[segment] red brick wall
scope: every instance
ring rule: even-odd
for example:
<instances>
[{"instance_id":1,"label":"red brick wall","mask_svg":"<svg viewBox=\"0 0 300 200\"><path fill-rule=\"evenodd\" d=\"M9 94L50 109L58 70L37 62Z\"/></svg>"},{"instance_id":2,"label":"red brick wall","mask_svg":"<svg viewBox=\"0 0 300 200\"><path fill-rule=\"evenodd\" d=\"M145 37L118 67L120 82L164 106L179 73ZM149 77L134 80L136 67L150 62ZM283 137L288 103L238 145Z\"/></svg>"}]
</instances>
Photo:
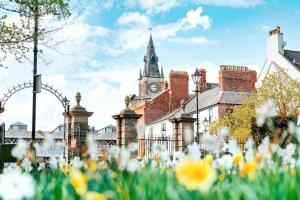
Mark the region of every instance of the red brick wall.
<instances>
[{"instance_id":1,"label":"red brick wall","mask_svg":"<svg viewBox=\"0 0 300 200\"><path fill-rule=\"evenodd\" d=\"M180 106L180 102L184 99L184 100L188 100L189 96L189 77L187 73L188 72L180 71L175 71L171 70L169 77L169 82L170 96L169 109L170 113L172 111Z\"/></svg>"},{"instance_id":2,"label":"red brick wall","mask_svg":"<svg viewBox=\"0 0 300 200\"><path fill-rule=\"evenodd\" d=\"M220 89L223 91L228 91L245 92L249 92L253 91L255 87L255 83L257 79L257 75L256 71L252 70L250 70L246 67L235 66L231 66L221 65L220 69L219 74Z\"/></svg>"},{"instance_id":3,"label":"red brick wall","mask_svg":"<svg viewBox=\"0 0 300 200\"><path fill-rule=\"evenodd\" d=\"M205 90L206 86L206 70L204 69L200 69L202 68L198 69L198 70L201 75L201 79L199 83L199 87L200 91L201 91Z\"/></svg>"},{"instance_id":4,"label":"red brick wall","mask_svg":"<svg viewBox=\"0 0 300 200\"><path fill-rule=\"evenodd\" d=\"M219 103L218 108L219 119L221 119L229 112L231 112L234 107L234 105L226 104L220 104Z\"/></svg>"},{"instance_id":5,"label":"red brick wall","mask_svg":"<svg viewBox=\"0 0 300 200\"><path fill-rule=\"evenodd\" d=\"M170 95L169 90L165 90L162 94L150 100L145 102L144 115L144 123L147 124L155 120L169 112L169 107L168 107L170 99Z\"/></svg>"}]
</instances>

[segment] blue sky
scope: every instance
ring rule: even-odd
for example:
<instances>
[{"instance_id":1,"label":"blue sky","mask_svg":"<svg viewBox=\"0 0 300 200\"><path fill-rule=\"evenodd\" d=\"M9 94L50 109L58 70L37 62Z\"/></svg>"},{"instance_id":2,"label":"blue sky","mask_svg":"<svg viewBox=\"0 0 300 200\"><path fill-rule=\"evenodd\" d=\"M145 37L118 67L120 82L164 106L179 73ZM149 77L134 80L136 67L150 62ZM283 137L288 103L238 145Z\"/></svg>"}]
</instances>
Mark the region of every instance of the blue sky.
<instances>
[{"instance_id":1,"label":"blue sky","mask_svg":"<svg viewBox=\"0 0 300 200\"><path fill-rule=\"evenodd\" d=\"M82 104L89 110L95 112L91 120L91 125L100 128L115 121L110 116L120 111L124 107L123 100L125 95L137 92L139 70L143 65L143 60L149 36L148 28L152 26L152 33L157 54L159 58L159 65L163 65L166 77L171 69L193 72L195 67L204 67L208 72L208 80L215 83L218 79L218 69L221 64L249 66L259 72L266 58L266 44L269 31L277 26L281 26L285 41L287 41L286 49L300 50L300 30L299 26L300 16L300 0L146 0L99 0L83 1L81 6L75 10L72 22L63 30L54 35L56 39L60 39L66 41L54 50L41 46L50 62L46 64L39 61L39 71L43 76L43 81L53 85L70 98L74 104L75 92L80 91L83 97ZM49 94L44 92L38 95L38 129L47 130L51 129L63 121L59 102ZM31 116L31 96L30 91L24 91L13 97L7 105L6 112L0 118L8 124L16 121L20 121L30 124ZM31 80L31 63L20 64L14 61L13 57L8 57L6 64L9 69L0 69L0 95L18 82ZM18 116L14 115L19 110L23 110Z\"/></svg>"}]
</instances>

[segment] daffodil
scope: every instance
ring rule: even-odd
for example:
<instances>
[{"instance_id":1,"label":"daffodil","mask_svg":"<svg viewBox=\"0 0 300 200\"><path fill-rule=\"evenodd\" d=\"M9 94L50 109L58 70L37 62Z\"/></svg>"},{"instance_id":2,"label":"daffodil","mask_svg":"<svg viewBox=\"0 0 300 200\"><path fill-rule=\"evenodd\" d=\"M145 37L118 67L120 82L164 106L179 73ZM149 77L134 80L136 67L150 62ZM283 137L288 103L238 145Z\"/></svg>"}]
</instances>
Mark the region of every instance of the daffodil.
<instances>
[{"instance_id":1,"label":"daffodil","mask_svg":"<svg viewBox=\"0 0 300 200\"><path fill-rule=\"evenodd\" d=\"M95 160L90 159L88 160L87 161L88 169L90 173L94 173L95 172L97 168L97 164Z\"/></svg>"},{"instance_id":2,"label":"daffodil","mask_svg":"<svg viewBox=\"0 0 300 200\"><path fill-rule=\"evenodd\" d=\"M225 177L225 174L223 173L219 175L218 178L220 181L224 181Z\"/></svg>"},{"instance_id":3,"label":"daffodil","mask_svg":"<svg viewBox=\"0 0 300 200\"><path fill-rule=\"evenodd\" d=\"M105 200L107 199L104 194L96 192L87 192L86 197L85 195L85 200Z\"/></svg>"},{"instance_id":4,"label":"daffodil","mask_svg":"<svg viewBox=\"0 0 300 200\"><path fill-rule=\"evenodd\" d=\"M71 184L79 195L84 195L87 191L87 177L81 173L81 172L77 170L73 170L70 174L70 180Z\"/></svg>"},{"instance_id":5,"label":"daffodil","mask_svg":"<svg viewBox=\"0 0 300 200\"><path fill-rule=\"evenodd\" d=\"M243 162L244 161L243 156L241 153L237 153L233 155L232 160L233 165L237 165Z\"/></svg>"},{"instance_id":6,"label":"daffodil","mask_svg":"<svg viewBox=\"0 0 300 200\"><path fill-rule=\"evenodd\" d=\"M248 162L240 169L240 175L243 176L249 176L247 177L251 180L254 180L256 175L256 164L254 160L252 160Z\"/></svg>"},{"instance_id":7,"label":"daffodil","mask_svg":"<svg viewBox=\"0 0 300 200\"><path fill-rule=\"evenodd\" d=\"M209 188L213 183L216 177L216 173L210 165L203 161L195 160L184 160L177 166L175 170L176 172L176 177L181 184L185 186L188 190L196 190L198 189L202 191L207 191Z\"/></svg>"},{"instance_id":8,"label":"daffodil","mask_svg":"<svg viewBox=\"0 0 300 200\"><path fill-rule=\"evenodd\" d=\"M207 164L212 165L213 160L213 156L211 155L206 155L205 159L204 159Z\"/></svg>"}]
</instances>

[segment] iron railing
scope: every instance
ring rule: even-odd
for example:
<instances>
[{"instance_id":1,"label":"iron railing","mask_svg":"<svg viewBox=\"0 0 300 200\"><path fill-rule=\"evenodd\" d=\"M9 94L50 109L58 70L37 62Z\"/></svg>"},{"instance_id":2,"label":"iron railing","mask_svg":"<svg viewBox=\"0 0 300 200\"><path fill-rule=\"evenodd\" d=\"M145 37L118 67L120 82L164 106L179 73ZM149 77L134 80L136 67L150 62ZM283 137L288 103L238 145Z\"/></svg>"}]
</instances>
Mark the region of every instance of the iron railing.
<instances>
[{"instance_id":1,"label":"iron railing","mask_svg":"<svg viewBox=\"0 0 300 200\"><path fill-rule=\"evenodd\" d=\"M139 138L138 140L139 152L139 156L143 157L144 156L147 158L153 158L155 157L157 153L156 149L159 149L167 152L169 156L172 156L173 155L175 151L175 147L176 141L175 139L169 136L165 137L157 137Z\"/></svg>"}]
</instances>

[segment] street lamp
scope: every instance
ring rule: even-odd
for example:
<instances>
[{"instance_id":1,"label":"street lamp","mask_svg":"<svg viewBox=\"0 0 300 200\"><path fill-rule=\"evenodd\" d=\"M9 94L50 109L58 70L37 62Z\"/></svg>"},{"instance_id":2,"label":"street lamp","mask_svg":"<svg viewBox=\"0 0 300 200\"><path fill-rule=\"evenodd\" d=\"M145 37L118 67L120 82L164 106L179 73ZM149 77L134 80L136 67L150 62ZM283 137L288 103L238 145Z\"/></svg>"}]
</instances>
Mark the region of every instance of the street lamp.
<instances>
[{"instance_id":1,"label":"street lamp","mask_svg":"<svg viewBox=\"0 0 300 200\"><path fill-rule=\"evenodd\" d=\"M200 92L199 87L199 83L201 78L201 74L199 72L197 68L196 69L195 73L191 75L193 81L196 86L196 90L194 91L196 94L196 111L197 119L196 124L197 128L196 137L196 142L198 142L200 144L199 126L199 121L198 104L198 93Z\"/></svg>"},{"instance_id":2,"label":"street lamp","mask_svg":"<svg viewBox=\"0 0 300 200\"><path fill-rule=\"evenodd\" d=\"M206 134L207 131L208 121L206 117L205 118L203 121L203 124L205 129L204 131Z\"/></svg>"}]
</instances>

